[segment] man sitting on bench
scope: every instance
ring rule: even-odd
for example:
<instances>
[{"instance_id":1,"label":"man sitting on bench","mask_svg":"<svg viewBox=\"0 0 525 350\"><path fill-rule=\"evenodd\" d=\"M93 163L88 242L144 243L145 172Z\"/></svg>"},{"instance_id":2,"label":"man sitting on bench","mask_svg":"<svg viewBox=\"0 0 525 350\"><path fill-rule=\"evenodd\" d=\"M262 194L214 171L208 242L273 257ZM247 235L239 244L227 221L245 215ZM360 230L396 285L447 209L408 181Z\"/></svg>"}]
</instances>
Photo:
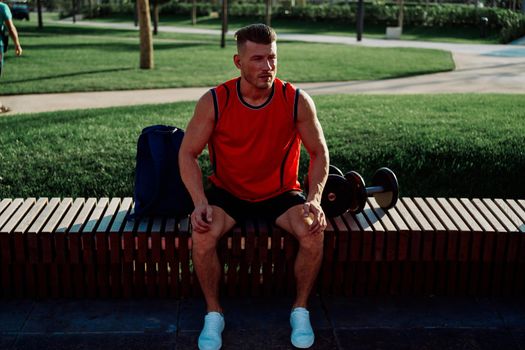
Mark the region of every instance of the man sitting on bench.
<instances>
[{"instance_id":1,"label":"man sitting on bench","mask_svg":"<svg viewBox=\"0 0 525 350\"><path fill-rule=\"evenodd\" d=\"M192 254L194 266L207 304L207 313L198 343L200 349L219 349L222 345L221 334L225 325L218 294L221 269L216 249L218 240L238 222L255 217L268 219L294 236L299 241L299 249L295 262L294 270L297 286L297 294L290 316L292 345L301 348L310 347L314 341L314 334L310 324L307 302L321 264L323 248L323 233L326 226L326 219L320 205L322 192L327 178L329 157L322 129L316 115L315 105L309 95L290 84L276 78L277 64L276 34L272 28L262 24L254 24L241 29L236 33L237 51L232 60L240 72L240 77L228 81L212 89L202 96L196 105L194 115L188 125L179 156L181 176L196 206L191 216L193 249ZM307 198L303 195L298 178L298 172L301 141L310 155L309 178L309 192ZM205 194L198 158L207 143L214 173L210 176L211 188Z\"/></svg>"}]
</instances>

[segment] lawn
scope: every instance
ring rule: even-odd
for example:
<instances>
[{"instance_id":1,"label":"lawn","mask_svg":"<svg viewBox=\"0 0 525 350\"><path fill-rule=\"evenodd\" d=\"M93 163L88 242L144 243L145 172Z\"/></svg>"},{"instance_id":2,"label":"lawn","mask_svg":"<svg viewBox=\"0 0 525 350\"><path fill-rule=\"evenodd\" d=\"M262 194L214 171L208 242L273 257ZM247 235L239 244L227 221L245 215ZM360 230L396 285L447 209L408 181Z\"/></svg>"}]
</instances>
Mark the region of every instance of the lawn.
<instances>
[{"instance_id":1,"label":"lawn","mask_svg":"<svg viewBox=\"0 0 525 350\"><path fill-rule=\"evenodd\" d=\"M470 27L460 28L455 28L443 27L439 28L423 27L405 27L403 31L402 40L413 40L443 42L487 44L498 44L499 42L496 33L491 33L485 38L481 38L479 29ZM315 34L345 36L356 37L356 27L347 23L343 23L335 21L331 22L309 22L305 25L304 21L286 19L272 19L272 26L276 29L277 33L288 33ZM222 24L221 20L217 18L203 17L198 18L197 25L193 25L189 16L160 16L159 21L161 26L169 26L190 27L202 29L211 29L220 30ZM365 24L363 38L384 39L386 30L385 26ZM265 21L261 18L233 18L229 20L229 27L231 31L252 23ZM133 17L122 15L115 15L107 18L98 18L93 20L99 22L120 23L124 22L133 23Z\"/></svg>"},{"instance_id":2,"label":"lawn","mask_svg":"<svg viewBox=\"0 0 525 350\"><path fill-rule=\"evenodd\" d=\"M314 98L327 140L332 162L345 171L358 170L368 181L375 170L384 165L392 168L398 175L402 196L432 196L525 198L525 183L522 178L525 171L525 101L522 95L455 95L378 96L374 95L356 95L318 96ZM57 196L132 196L136 144L141 129L151 124L166 124L185 127L193 111L194 102L93 110L69 111L4 117L0 118L0 197ZM308 163L307 155L303 154L300 170L300 177L304 176ZM205 174L209 174L210 169L205 154L201 159Z\"/></svg>"},{"instance_id":3,"label":"lawn","mask_svg":"<svg viewBox=\"0 0 525 350\"><path fill-rule=\"evenodd\" d=\"M38 30L33 22L17 22L24 51L23 57L15 58L11 49L6 57L6 65L0 88L0 94L17 94L57 92L142 89L215 85L239 74L231 62L235 44L229 39L227 49L220 49L218 36L164 33L155 39L155 70L140 70L138 35L136 31L116 30L53 24L46 24L43 30ZM376 48L329 44L308 44L296 42L279 42L279 76L283 79L294 82L365 80L384 79L450 70L455 67L449 51L405 48Z\"/></svg>"}]
</instances>

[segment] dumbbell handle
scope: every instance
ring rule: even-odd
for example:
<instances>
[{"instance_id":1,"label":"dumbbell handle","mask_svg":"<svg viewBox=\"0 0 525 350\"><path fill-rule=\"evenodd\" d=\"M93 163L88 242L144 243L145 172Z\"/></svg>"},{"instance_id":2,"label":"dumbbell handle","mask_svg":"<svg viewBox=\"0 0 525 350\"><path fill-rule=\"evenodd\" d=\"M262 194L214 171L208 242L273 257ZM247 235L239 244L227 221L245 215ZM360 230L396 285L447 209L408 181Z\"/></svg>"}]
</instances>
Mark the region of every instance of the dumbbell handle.
<instances>
[{"instance_id":1,"label":"dumbbell handle","mask_svg":"<svg viewBox=\"0 0 525 350\"><path fill-rule=\"evenodd\" d=\"M384 187L382 186L373 186L369 187L366 187L366 192L368 196L373 195L371 194L377 193L384 192Z\"/></svg>"}]
</instances>

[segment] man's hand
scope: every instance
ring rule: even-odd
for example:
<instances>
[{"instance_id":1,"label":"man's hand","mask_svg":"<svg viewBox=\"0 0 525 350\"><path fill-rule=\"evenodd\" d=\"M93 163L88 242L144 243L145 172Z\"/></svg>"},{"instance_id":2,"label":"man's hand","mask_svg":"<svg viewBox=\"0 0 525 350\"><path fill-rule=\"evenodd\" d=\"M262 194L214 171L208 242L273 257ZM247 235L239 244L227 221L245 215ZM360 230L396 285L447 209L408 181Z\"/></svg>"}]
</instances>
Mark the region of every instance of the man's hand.
<instances>
[{"instance_id":1,"label":"man's hand","mask_svg":"<svg viewBox=\"0 0 525 350\"><path fill-rule=\"evenodd\" d=\"M206 204L202 204L195 207L194 211L191 215L191 220L192 226L194 231L198 233L204 233L209 231L211 226L213 210L211 206Z\"/></svg>"},{"instance_id":2,"label":"man's hand","mask_svg":"<svg viewBox=\"0 0 525 350\"><path fill-rule=\"evenodd\" d=\"M16 45L15 48L15 50L16 56L20 56L22 55L22 51L23 51L20 45Z\"/></svg>"},{"instance_id":3,"label":"man's hand","mask_svg":"<svg viewBox=\"0 0 525 350\"><path fill-rule=\"evenodd\" d=\"M313 223L309 227L309 234L319 234L324 231L327 225L326 218L322 209L319 203L315 201L305 202L303 209L304 218L308 218L313 213Z\"/></svg>"}]
</instances>

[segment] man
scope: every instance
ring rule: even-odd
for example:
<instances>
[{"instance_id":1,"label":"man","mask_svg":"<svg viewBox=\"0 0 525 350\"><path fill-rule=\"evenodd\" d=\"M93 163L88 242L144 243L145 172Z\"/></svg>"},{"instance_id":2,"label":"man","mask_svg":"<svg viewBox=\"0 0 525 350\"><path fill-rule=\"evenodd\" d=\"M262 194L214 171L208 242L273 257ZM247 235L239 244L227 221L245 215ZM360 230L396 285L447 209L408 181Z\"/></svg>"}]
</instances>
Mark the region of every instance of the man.
<instances>
[{"instance_id":1,"label":"man","mask_svg":"<svg viewBox=\"0 0 525 350\"><path fill-rule=\"evenodd\" d=\"M181 176L196 207L191 215L193 248L192 255L194 265L207 305L207 314L198 342L200 350L219 349L222 344L221 334L225 325L218 294L221 269L216 250L218 239L237 223L248 217L265 217L297 238L299 242L299 249L294 268L297 285L297 294L290 317L292 329L291 340L295 347L309 348L315 340L307 309L307 301L320 267L323 249L323 233L326 226L326 219L320 206L321 196L328 173L328 150L312 99L304 92L276 78L277 66L277 54L276 35L272 28L261 23L242 28L236 33L237 51L232 60L240 72L240 77L229 81L211 90L202 96L196 105L194 115L188 125L179 156ZM301 140L310 155L308 198L304 197L298 181L298 171ZM205 194L202 182L202 174L197 160L207 143L213 168L211 189ZM309 215L313 222L306 222Z\"/></svg>"},{"instance_id":2,"label":"man","mask_svg":"<svg viewBox=\"0 0 525 350\"><path fill-rule=\"evenodd\" d=\"M10 10L8 6L2 2L0 2L0 33L2 37L5 32L6 27L15 45L15 52L18 57L22 54L22 49L19 40L17 31L13 23L12 19L12 15ZM4 40L0 40L0 78L2 73L4 54ZM0 113L7 112L9 111L9 107L3 106L0 101Z\"/></svg>"}]
</instances>

